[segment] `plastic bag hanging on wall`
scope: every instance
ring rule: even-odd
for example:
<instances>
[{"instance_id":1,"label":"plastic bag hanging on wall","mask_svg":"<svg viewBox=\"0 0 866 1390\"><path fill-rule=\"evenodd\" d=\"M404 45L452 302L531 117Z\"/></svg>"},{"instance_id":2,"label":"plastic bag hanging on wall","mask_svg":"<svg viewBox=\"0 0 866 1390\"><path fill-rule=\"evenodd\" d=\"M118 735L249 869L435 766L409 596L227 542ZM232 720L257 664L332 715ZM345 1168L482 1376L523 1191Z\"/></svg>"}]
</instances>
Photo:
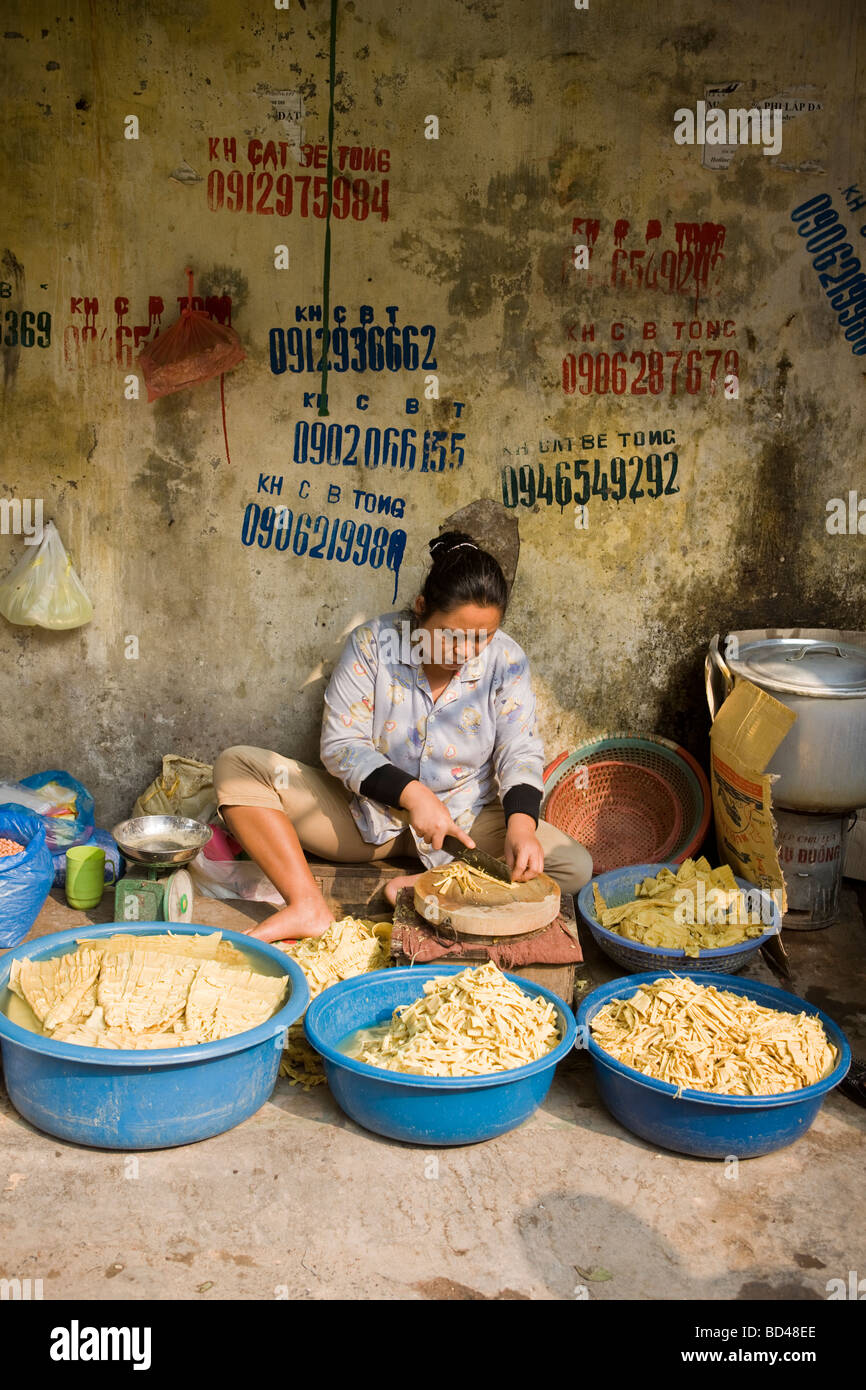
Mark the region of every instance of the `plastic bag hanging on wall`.
<instances>
[{"instance_id":1,"label":"plastic bag hanging on wall","mask_svg":"<svg viewBox=\"0 0 866 1390\"><path fill-rule=\"evenodd\" d=\"M188 300L179 320L145 347L137 358L148 389L148 402L206 381L231 369L244 360L245 354L237 332L213 319L203 310L193 309L193 270L186 268L188 279Z\"/></svg>"},{"instance_id":2,"label":"plastic bag hanging on wall","mask_svg":"<svg viewBox=\"0 0 866 1390\"><path fill-rule=\"evenodd\" d=\"M193 270L187 266L188 298L179 320L145 347L138 358L147 388L149 402L219 376L223 427L227 458L230 463L225 412L224 373L245 360L245 353L237 332L211 318L206 311L193 308Z\"/></svg>"},{"instance_id":3,"label":"plastic bag hanging on wall","mask_svg":"<svg viewBox=\"0 0 866 1390\"><path fill-rule=\"evenodd\" d=\"M0 613L12 624L30 626L38 625L51 630L62 630L84 625L92 619L93 608L53 522L48 521L39 546L27 552L13 569L0 583Z\"/></svg>"}]
</instances>

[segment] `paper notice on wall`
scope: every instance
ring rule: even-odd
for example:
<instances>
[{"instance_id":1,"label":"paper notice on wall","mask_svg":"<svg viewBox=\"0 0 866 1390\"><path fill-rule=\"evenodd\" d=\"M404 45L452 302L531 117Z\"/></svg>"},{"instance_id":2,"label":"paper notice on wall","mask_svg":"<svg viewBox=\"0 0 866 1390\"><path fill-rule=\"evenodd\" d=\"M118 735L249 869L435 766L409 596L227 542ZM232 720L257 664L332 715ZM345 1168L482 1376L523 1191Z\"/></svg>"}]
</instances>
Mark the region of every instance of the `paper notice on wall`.
<instances>
[{"instance_id":1,"label":"paper notice on wall","mask_svg":"<svg viewBox=\"0 0 866 1390\"><path fill-rule=\"evenodd\" d=\"M711 731L711 785L718 847L722 859L730 865L736 875L766 890L779 892L783 912L787 905L784 876L778 858L771 792L773 777L763 771L797 717L793 711L747 680L738 680L716 715Z\"/></svg>"},{"instance_id":2,"label":"paper notice on wall","mask_svg":"<svg viewBox=\"0 0 866 1390\"><path fill-rule=\"evenodd\" d=\"M740 142L725 144L703 143L702 163L707 169L728 170L736 157L748 153L760 153L767 164L779 169L803 173L824 171L825 136L820 124L814 118L824 110L824 103L819 99L818 88L811 84L792 86L768 93L765 85L752 81L735 81L705 86L703 96L707 110L740 111L779 112L776 141L781 143L776 153L770 118L765 116L761 144L750 142L742 150ZM772 148L772 154L764 155L762 146Z\"/></svg>"},{"instance_id":3,"label":"paper notice on wall","mask_svg":"<svg viewBox=\"0 0 866 1390\"><path fill-rule=\"evenodd\" d=\"M287 90L271 90L267 95L271 106L272 119L280 126L280 138L288 143L299 160L300 156L300 147L304 139L304 105L302 92Z\"/></svg>"}]
</instances>

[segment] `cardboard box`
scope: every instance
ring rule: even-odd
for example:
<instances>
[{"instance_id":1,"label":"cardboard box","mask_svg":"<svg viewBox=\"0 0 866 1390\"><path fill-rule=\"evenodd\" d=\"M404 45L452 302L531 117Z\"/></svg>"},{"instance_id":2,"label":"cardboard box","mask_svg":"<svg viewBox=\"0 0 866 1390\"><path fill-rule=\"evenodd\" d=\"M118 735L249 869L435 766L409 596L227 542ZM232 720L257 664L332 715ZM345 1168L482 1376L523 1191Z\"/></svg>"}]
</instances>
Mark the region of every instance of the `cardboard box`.
<instances>
[{"instance_id":1,"label":"cardboard box","mask_svg":"<svg viewBox=\"0 0 866 1390\"><path fill-rule=\"evenodd\" d=\"M711 728L711 786L719 853L737 876L777 895L783 914L787 909L786 887L776 848L771 789L776 777L764 770L797 717L793 711L747 680L739 679L719 710Z\"/></svg>"}]
</instances>

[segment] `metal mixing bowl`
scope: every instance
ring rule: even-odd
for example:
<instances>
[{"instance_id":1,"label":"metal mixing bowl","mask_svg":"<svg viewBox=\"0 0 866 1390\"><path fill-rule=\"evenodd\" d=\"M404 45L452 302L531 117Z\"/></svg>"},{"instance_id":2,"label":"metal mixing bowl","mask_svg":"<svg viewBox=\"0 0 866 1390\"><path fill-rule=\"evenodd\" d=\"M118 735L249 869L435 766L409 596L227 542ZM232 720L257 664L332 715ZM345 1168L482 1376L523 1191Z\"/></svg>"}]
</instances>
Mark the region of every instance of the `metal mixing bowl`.
<instances>
[{"instance_id":1,"label":"metal mixing bowl","mask_svg":"<svg viewBox=\"0 0 866 1390\"><path fill-rule=\"evenodd\" d=\"M111 832L125 858L135 862L156 867L180 866L189 863L211 838L213 833L210 827L197 820L165 815L150 815L127 820L116 825Z\"/></svg>"}]
</instances>

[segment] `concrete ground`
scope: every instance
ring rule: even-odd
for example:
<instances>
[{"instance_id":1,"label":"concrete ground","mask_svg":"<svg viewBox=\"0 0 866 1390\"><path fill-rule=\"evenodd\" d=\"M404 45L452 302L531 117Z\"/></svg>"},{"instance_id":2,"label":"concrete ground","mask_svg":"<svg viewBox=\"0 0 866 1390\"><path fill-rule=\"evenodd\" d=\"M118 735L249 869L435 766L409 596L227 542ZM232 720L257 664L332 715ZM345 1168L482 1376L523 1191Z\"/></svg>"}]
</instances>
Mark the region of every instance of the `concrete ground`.
<instances>
[{"instance_id":1,"label":"concrete ground","mask_svg":"<svg viewBox=\"0 0 866 1390\"><path fill-rule=\"evenodd\" d=\"M136 1155L79 1148L39 1133L22 1120L0 1092L0 1200L4 1208L0 1277L42 1279L45 1299L576 1299L825 1299L828 1279L866 1276L863 1161L866 1111L835 1091L808 1134L787 1150L731 1167L655 1150L621 1128L599 1103L587 1054L575 1053L559 1070L547 1101L530 1121L505 1137L476 1146L428 1152L382 1140L345 1118L324 1086L306 1094L280 1078L271 1101L241 1127L195 1146ZM825 932L784 934L793 976L790 988L820 1005L846 1029L855 1052L866 1053L866 942L861 899L846 884L841 921ZM197 898L196 921L241 930L267 909ZM110 918L110 900L93 913L74 913L55 894L41 913L33 935ZM583 933L587 981L598 984L617 973ZM773 982L763 961L746 973Z\"/></svg>"}]
</instances>

